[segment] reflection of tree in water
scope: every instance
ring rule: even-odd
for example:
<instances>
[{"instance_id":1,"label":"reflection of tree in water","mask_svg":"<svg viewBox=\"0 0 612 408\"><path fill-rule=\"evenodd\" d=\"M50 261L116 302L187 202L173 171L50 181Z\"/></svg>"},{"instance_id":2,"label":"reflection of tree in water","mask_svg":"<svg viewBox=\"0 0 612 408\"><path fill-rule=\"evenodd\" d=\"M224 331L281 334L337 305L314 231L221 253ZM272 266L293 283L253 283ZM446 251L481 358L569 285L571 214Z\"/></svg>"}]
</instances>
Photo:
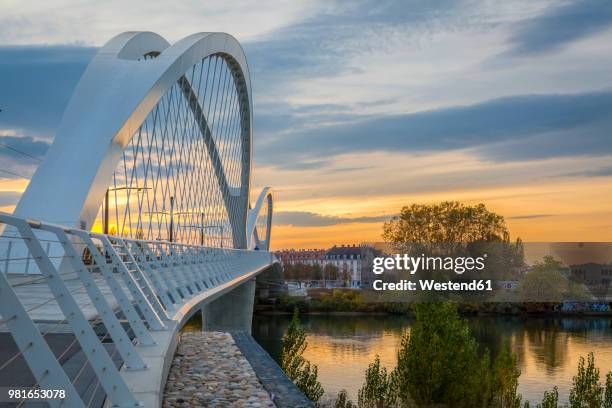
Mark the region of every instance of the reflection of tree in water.
<instances>
[{"instance_id":1,"label":"reflection of tree in water","mask_svg":"<svg viewBox=\"0 0 612 408\"><path fill-rule=\"evenodd\" d=\"M483 348L488 348L492 358L496 357L506 342L517 356L520 367L529 364L528 355L532 356L535 363L544 366L549 372L569 363L569 340L588 343L588 337L605 335L612 332L612 318L564 318L501 316L468 317L470 329ZM362 353L370 350L372 342L379 342L383 336L395 336L399 339L404 331L410 328L411 319L401 316L342 316L302 315L301 320L309 337L322 336L335 340L328 343L332 351L347 353ZM291 316L273 316L255 315L253 321L253 337L278 361L280 354L281 340ZM387 350L394 356L397 350Z\"/></svg>"},{"instance_id":2,"label":"reflection of tree in water","mask_svg":"<svg viewBox=\"0 0 612 408\"><path fill-rule=\"evenodd\" d=\"M409 327L411 319L401 316L336 316L314 315L300 315L300 319L308 337L323 336L334 338L334 342L330 344L332 350L361 352L365 349L369 349L368 343L376 341L386 334L390 333L394 336L401 337L403 331ZM290 321L290 316L280 315L273 316L255 315L253 319L252 335L256 340L275 360L279 361L281 346L281 339ZM347 342L342 342L342 338L346 338ZM359 344L360 338L364 343Z\"/></svg>"},{"instance_id":3,"label":"reflection of tree in water","mask_svg":"<svg viewBox=\"0 0 612 408\"><path fill-rule=\"evenodd\" d=\"M470 318L470 327L480 344L487 347L490 351L493 358L500 352L505 342L516 355L520 366L527 363L527 350L530 350L537 363L544 365L548 371L566 364L568 353L568 342L571 336L564 328L561 319L539 318L525 318L513 316L498 316L494 317Z\"/></svg>"},{"instance_id":4,"label":"reflection of tree in water","mask_svg":"<svg viewBox=\"0 0 612 408\"><path fill-rule=\"evenodd\" d=\"M527 319L524 323L524 330L527 335L530 347L537 362L543 364L550 371L565 364L568 357L568 342L572 335L563 329L560 319Z\"/></svg>"},{"instance_id":5,"label":"reflection of tree in water","mask_svg":"<svg viewBox=\"0 0 612 408\"><path fill-rule=\"evenodd\" d=\"M316 334L321 334L336 337L371 337L374 333L386 331L395 331L401 335L402 331L410 324L410 318L399 316L388 316L384 315L378 316L322 316L312 315L305 317L304 323L308 332Z\"/></svg>"},{"instance_id":6,"label":"reflection of tree in water","mask_svg":"<svg viewBox=\"0 0 612 408\"><path fill-rule=\"evenodd\" d=\"M522 337L520 331L521 323L519 318L515 316L497 316L493 317L480 317L468 319L470 329L481 346L481 352L486 347L489 351L493 360L501 352L505 345L509 346L512 352L516 354L519 363L525 360L525 349L522 343Z\"/></svg>"}]
</instances>

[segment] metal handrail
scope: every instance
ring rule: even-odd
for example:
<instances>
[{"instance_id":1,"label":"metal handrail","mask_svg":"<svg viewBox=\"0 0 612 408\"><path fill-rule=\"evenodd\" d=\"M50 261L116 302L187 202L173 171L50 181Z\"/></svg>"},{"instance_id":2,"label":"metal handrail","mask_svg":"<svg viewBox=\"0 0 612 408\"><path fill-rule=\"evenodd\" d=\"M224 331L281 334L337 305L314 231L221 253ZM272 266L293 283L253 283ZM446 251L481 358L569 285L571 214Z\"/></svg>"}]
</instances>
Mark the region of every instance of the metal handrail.
<instances>
[{"instance_id":1,"label":"metal handrail","mask_svg":"<svg viewBox=\"0 0 612 408\"><path fill-rule=\"evenodd\" d=\"M0 212L0 224L11 225L15 231L15 242L22 247L18 254L26 253L41 275L26 286L12 275L0 272L0 322L11 334L20 352L4 362L0 361L0 367L5 369L22 355L33 374L38 388L66 390L65 400L48 400L50 406L84 407L88 405L79 395L74 383L63 369L60 358L67 353L67 349L57 357L51 350L45 337L54 329L41 333L31 313L52 306L58 315L56 326L68 327L76 338L68 347L73 348L77 342L97 380L96 390L101 386L112 405L120 407L141 406L130 389L113 361L115 353L119 355L126 370L148 370L142 359L142 348L155 344L153 332L167 330L167 322L177 320L175 312L193 297L272 263L274 259L270 252L223 248L203 247L172 242L121 238L17 217ZM33 298L26 291L37 285L44 287L48 297L32 305ZM10 272L10 264L19 260L10 258L10 250L7 259L0 259L0 264L8 266L6 272ZM101 323L107 329L101 339L93 328ZM97 268L87 265L81 253L89 250L90 260ZM115 350L111 353L102 345L109 340L114 343ZM52 241L53 251L43 249L42 242ZM85 314L88 307L95 311L94 316ZM121 324L119 317L127 320L127 324ZM86 367L79 369L79 376Z\"/></svg>"}]
</instances>

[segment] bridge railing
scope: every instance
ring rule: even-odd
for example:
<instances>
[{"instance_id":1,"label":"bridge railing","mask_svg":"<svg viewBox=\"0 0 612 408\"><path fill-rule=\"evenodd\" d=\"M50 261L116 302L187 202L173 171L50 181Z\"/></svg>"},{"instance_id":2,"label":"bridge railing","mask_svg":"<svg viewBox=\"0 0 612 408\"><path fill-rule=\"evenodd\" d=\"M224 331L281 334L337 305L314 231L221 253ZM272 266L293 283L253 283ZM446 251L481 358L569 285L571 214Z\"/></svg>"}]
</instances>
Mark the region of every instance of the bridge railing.
<instances>
[{"instance_id":1,"label":"bridge railing","mask_svg":"<svg viewBox=\"0 0 612 408\"><path fill-rule=\"evenodd\" d=\"M46 400L50 406L86 407L100 406L105 399L117 407L140 406L122 377L121 370L148 370L141 356L146 347L155 345L153 332L167 330L177 311L183 304L196 296L271 263L273 259L269 252L203 247L160 241L150 241L120 238L16 217L0 212L0 227L11 226L9 235L0 236L0 388L21 388L39 392L30 395L49 396L49 390L59 390L55 399ZM27 256L20 250L18 256L11 256L11 249L16 246L27 247ZM25 264L37 268L38 274L23 274ZM29 369L31 376L12 375Z\"/></svg>"}]
</instances>

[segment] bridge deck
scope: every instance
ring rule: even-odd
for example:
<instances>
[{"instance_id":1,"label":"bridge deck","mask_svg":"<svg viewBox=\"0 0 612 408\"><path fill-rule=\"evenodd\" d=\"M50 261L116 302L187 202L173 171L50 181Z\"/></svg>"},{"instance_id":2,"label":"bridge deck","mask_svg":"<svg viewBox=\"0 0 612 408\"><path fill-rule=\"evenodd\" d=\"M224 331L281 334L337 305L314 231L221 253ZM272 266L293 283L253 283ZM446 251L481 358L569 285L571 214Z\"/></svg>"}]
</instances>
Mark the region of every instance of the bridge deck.
<instances>
[{"instance_id":1,"label":"bridge deck","mask_svg":"<svg viewBox=\"0 0 612 408\"><path fill-rule=\"evenodd\" d=\"M38 323L51 323L64 321L65 317L54 297L46 281L37 279L37 275L9 274L7 276L10 283L19 298L33 320ZM71 276L64 276L63 280L68 290L72 295L76 301L85 317L89 320L93 320L98 317L98 313L87 293L80 279L75 275ZM103 277L98 273L91 273L94 279L96 284L113 310L117 310L119 305ZM131 301L134 301L124 282L119 279L117 281ZM59 325L55 331L62 331L63 326Z\"/></svg>"},{"instance_id":2,"label":"bridge deck","mask_svg":"<svg viewBox=\"0 0 612 408\"><path fill-rule=\"evenodd\" d=\"M180 327L195 312L220 304L229 319L246 314L246 308L231 308L242 303L241 298L236 301L236 291L252 293L243 287L254 288L255 276L277 261L270 252L263 251L194 246L172 242L128 239L21 219L0 213L0 222L15 228L8 234L5 228L3 237L10 240L0 272L0 342L0 384L45 390L60 389L66 391L64 400L49 403L53 408L60 405L83 408L98 405L93 401L102 401L119 407L160 406L167 373L177 344ZM221 297L227 297L224 303L214 302Z\"/></svg>"}]
</instances>

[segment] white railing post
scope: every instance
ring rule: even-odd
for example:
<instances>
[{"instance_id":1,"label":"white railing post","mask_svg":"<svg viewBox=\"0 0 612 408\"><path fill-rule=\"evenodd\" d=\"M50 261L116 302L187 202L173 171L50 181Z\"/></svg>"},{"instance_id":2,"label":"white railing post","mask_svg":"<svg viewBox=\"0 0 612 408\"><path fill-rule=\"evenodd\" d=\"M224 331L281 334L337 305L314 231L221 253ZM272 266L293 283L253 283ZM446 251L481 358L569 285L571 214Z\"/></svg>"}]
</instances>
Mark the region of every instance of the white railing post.
<instances>
[{"instance_id":1,"label":"white railing post","mask_svg":"<svg viewBox=\"0 0 612 408\"><path fill-rule=\"evenodd\" d=\"M5 274L0 273L0 314L5 322L17 346L27 363L39 387L45 389L65 390L65 399L48 400L48 404L53 408L59 407L64 404L70 407L81 408L85 407L76 390L38 329L29 316L10 284Z\"/></svg>"},{"instance_id":2,"label":"white railing post","mask_svg":"<svg viewBox=\"0 0 612 408\"><path fill-rule=\"evenodd\" d=\"M133 344L102 293L90 272L83 263L81 258L76 251L65 231L61 227L41 226L41 229L55 233L68 259L84 286L89 297L92 301L121 356L129 369L142 369L146 368L144 363L134 348Z\"/></svg>"},{"instance_id":3,"label":"white railing post","mask_svg":"<svg viewBox=\"0 0 612 408\"><path fill-rule=\"evenodd\" d=\"M124 261L121 262L122 266L129 275L132 276L135 281L147 298L157 314L162 320L169 320L168 316L158 297L161 292L156 293L156 292L153 288L151 283L134 257L125 243L121 238L114 237L110 238L115 242L120 249L126 252L121 254L122 255L127 256L127 263L131 265L133 269L128 269Z\"/></svg>"},{"instance_id":4,"label":"white railing post","mask_svg":"<svg viewBox=\"0 0 612 408\"><path fill-rule=\"evenodd\" d=\"M106 257L102 255L87 232L79 230L72 230L72 234L81 238L86 245L107 284L120 307L140 344L146 346L151 346L156 344L148 330L121 286L114 275L112 269L106 261Z\"/></svg>"},{"instance_id":5,"label":"white railing post","mask_svg":"<svg viewBox=\"0 0 612 408\"><path fill-rule=\"evenodd\" d=\"M112 264L118 271L136 303L146 320L152 330L164 330L165 326L149 300L116 252L108 237L103 235L93 235L101 241L104 249L111 257Z\"/></svg>"},{"instance_id":6,"label":"white railing post","mask_svg":"<svg viewBox=\"0 0 612 408\"><path fill-rule=\"evenodd\" d=\"M151 248L150 245L154 245L149 242L145 242L144 247L146 256L147 254L150 258L149 265L153 265L155 270L159 277L165 284L169 293L172 297L176 305L180 304L182 299L178 291L178 282L176 278L172 274L166 273L166 269L162 264L155 253ZM161 253L160 256L161 259Z\"/></svg>"},{"instance_id":7,"label":"white railing post","mask_svg":"<svg viewBox=\"0 0 612 408\"><path fill-rule=\"evenodd\" d=\"M131 261L138 265L141 270L147 275L162 303L166 310L164 313L166 319L168 319L167 311L174 312L174 306L169 297L167 288L163 288L157 272L151 267L141 246L145 246L147 242L134 241L130 241L122 239L117 241L123 243L130 257Z\"/></svg>"},{"instance_id":8,"label":"white railing post","mask_svg":"<svg viewBox=\"0 0 612 408\"><path fill-rule=\"evenodd\" d=\"M12 225L17 228L39 269L42 274L48 277L47 282L48 286L77 339L92 368L106 393L116 406L138 406L138 403L119 374L115 364L93 330L76 301L67 288L53 263L46 255L42 246L25 219L12 219Z\"/></svg>"}]
</instances>

